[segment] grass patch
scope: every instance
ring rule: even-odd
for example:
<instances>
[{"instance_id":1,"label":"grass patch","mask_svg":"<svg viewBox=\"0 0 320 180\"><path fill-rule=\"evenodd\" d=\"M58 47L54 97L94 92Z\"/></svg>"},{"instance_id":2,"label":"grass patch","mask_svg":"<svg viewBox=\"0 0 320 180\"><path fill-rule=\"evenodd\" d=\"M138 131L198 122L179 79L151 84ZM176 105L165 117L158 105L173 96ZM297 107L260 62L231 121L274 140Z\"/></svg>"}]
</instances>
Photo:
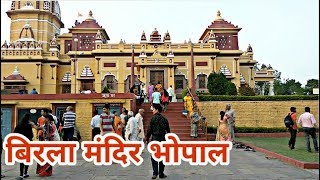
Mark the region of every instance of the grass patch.
<instances>
[{"instance_id":1,"label":"grass patch","mask_svg":"<svg viewBox=\"0 0 320 180\"><path fill-rule=\"evenodd\" d=\"M307 162L319 162L319 155L318 153L314 153L313 143L312 142L312 138L310 137L312 153L307 152L306 145L306 141L304 137L297 137L296 142L295 149L291 151L288 147L288 142L290 137L288 137L282 138L284 137L276 138L264 138L246 137L242 137L240 138L236 138L236 141L239 141L245 143L249 143L258 147L266 149L285 156L290 157L297 160ZM319 145L319 140L318 143Z\"/></svg>"}]
</instances>

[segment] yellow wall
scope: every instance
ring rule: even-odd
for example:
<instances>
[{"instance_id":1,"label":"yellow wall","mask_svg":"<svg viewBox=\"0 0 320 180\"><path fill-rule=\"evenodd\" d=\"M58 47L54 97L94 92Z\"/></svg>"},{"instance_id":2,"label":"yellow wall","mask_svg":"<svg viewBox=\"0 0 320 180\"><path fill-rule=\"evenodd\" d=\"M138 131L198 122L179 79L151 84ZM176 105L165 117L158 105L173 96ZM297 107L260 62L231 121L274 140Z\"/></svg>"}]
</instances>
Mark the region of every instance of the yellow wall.
<instances>
[{"instance_id":1,"label":"yellow wall","mask_svg":"<svg viewBox=\"0 0 320 180\"><path fill-rule=\"evenodd\" d=\"M41 82L40 75L38 80L37 78L37 68L36 63L29 63L25 62L27 63L18 63L20 64L14 63L16 64L8 63L1 63L1 80L3 80L5 76L6 77L7 77L12 74L16 66L17 66L20 73L29 83L28 85L27 83L27 89L29 93L33 88L36 88L40 93L41 85L40 86ZM39 72L41 68L42 67L39 67ZM51 76L51 72L50 70L50 74Z\"/></svg>"},{"instance_id":2,"label":"yellow wall","mask_svg":"<svg viewBox=\"0 0 320 180\"><path fill-rule=\"evenodd\" d=\"M215 102L199 102L197 103L201 112L208 122L208 126L214 125L215 127L218 125L218 121L220 117L220 111L224 111L226 104L230 103L235 111L236 113L236 126L243 127L284 127L283 119L289 112L291 107L293 106L297 108L297 113L298 117L304 112L304 108L308 105L311 109L311 113L314 114L318 125L319 123L319 105L318 101L308 100L304 101L304 100L299 101L297 100L295 101L237 101L229 102L225 101Z\"/></svg>"},{"instance_id":3,"label":"yellow wall","mask_svg":"<svg viewBox=\"0 0 320 180\"><path fill-rule=\"evenodd\" d=\"M91 103L123 103L123 107L124 107L129 110L130 110L131 105L130 104L130 99L114 99L110 100L102 99L88 99L84 100L71 100L59 101L60 105L63 101L66 105L66 103L72 103L76 102L75 106L75 110L77 117L76 121L77 127L80 131L83 140L91 140L91 127L90 125L92 117L92 110L93 104ZM58 101L39 100L19 100L15 106L15 110L16 114L15 113L14 127L16 126L18 113L18 109L33 108L51 108L52 110L52 103L54 103ZM11 104L13 100L1 100L1 105Z\"/></svg>"},{"instance_id":4,"label":"yellow wall","mask_svg":"<svg viewBox=\"0 0 320 180\"><path fill-rule=\"evenodd\" d=\"M78 49L78 53L75 71L73 61L68 65L61 65L71 61L71 57L65 54L65 40L72 40L73 35L89 33L92 34L96 33L97 29L73 29L70 33L66 33L59 36L57 42L60 46L59 56L50 56L48 45L52 39L53 35L60 30L60 22L50 13L39 13L39 10L31 10L27 13L23 12L19 13L11 13L10 41L16 41L24 25L28 21L34 31L35 40L44 42L41 56L36 56L27 55L27 50L25 56L11 56L9 50L1 49L1 56L4 61L12 61L10 65L4 63L4 71L1 75L1 78L9 76L13 71L15 66L18 66L23 76L30 82L26 88L30 90L35 87L39 93L46 94L50 94L61 93L61 80L66 71L70 71L72 75L71 84L71 93L80 93L81 81L76 78L80 77L84 65L89 65L94 75L95 81L94 89L98 93L102 91L101 81L108 74L114 75L118 83L117 92L125 92L126 88L125 81L131 73L131 67L126 67L127 63L131 63L131 44L126 44L122 43L116 44L107 44L97 43L95 51L82 51L86 56L80 56L81 49ZM215 72L219 72L220 67L225 63L232 74L231 82L235 83L238 88L240 85L240 73L243 74L247 82L251 81L249 86L254 87L254 80L250 80L249 74L249 67L239 66L240 58L245 64L251 58L240 50L220 50L211 47L211 43L194 43L194 54L195 80L198 74L206 74L207 78L214 68ZM176 43L166 42L163 44L159 44L157 48L152 44L147 43L135 44L135 53L141 53L143 44L145 52L149 54L157 50L160 54L148 56L149 60L155 58L166 59L168 64L168 59L172 59L165 56L169 51L169 45L174 55L172 63L185 62L185 67L178 66L172 73L172 77L169 76L169 66L164 66L159 69L165 69L165 75L168 75L164 82L165 87L172 84L174 90L174 75L181 73L186 77L189 87L191 86L191 43ZM15 62L15 60L24 60L28 63L28 59L36 59L42 62L43 66L39 68L42 75L42 79L36 79L36 75L30 75L36 73L36 66L32 65L24 66L25 63ZM135 75L140 75L140 80L147 84L149 78L148 69L158 66L153 64L145 68L141 68L140 73L135 66ZM116 67L104 67L104 63L116 63ZM238 66L239 72L236 73L235 57L239 57ZM196 66L196 62L207 62L208 66ZM50 64L60 65L53 69L54 79L52 79L52 71ZM217 30L216 33L227 32L232 32L235 30ZM210 59L214 56L209 54L214 53L220 54L214 60ZM126 53L126 55L115 56L110 53ZM141 62L139 56L135 56L135 63ZM43 2L40 0L40 10L43 10ZM74 55L75 51L70 51L68 55ZM32 0L32 4L36 7L36 1ZM21 9L24 5L25 1L21 1ZM265 78L271 80L274 78L269 76ZM97 74L98 68L98 62L99 62L99 74ZM72 74L76 71L76 77ZM16 12L18 6L16 1ZM233 52L235 56L230 56ZM100 61L95 59L100 57ZM206 53L200 55L199 53Z\"/></svg>"}]
</instances>

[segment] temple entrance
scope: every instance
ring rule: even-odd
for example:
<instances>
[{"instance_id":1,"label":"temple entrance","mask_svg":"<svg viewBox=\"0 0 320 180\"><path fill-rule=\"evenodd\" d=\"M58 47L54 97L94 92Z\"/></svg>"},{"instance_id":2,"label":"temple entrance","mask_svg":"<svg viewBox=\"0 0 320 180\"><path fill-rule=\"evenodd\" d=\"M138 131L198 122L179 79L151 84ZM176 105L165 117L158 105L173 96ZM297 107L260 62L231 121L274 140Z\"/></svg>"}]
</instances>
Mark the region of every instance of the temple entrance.
<instances>
[{"instance_id":1,"label":"temple entrance","mask_svg":"<svg viewBox=\"0 0 320 180\"><path fill-rule=\"evenodd\" d=\"M155 70L157 71L151 70L150 73L150 82L154 84L157 84L159 81L163 86L164 84L164 71L160 70Z\"/></svg>"}]
</instances>

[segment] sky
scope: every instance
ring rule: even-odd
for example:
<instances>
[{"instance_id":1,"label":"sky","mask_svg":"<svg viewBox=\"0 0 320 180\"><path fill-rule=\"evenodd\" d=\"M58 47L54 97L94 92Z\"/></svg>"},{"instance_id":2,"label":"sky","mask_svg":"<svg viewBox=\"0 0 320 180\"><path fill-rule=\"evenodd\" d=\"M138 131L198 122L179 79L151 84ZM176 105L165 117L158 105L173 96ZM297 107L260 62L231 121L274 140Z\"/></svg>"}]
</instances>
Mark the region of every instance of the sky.
<instances>
[{"instance_id":1,"label":"sky","mask_svg":"<svg viewBox=\"0 0 320 180\"><path fill-rule=\"evenodd\" d=\"M254 59L260 63L269 64L275 69L280 70L282 79L294 79L305 85L308 79L319 79L319 0L111 0L89 1L64 0L59 2L61 10L62 20L65 26L61 33L68 32L68 28L71 28L77 18L78 12L82 14L86 18L90 9L92 10L93 16L101 26L105 28L110 38L109 43L119 43L120 39L124 39L127 43L139 43L141 34L144 29L148 38L155 27L162 36L168 29L173 43L181 43L190 39L194 42L198 42L198 40L206 28L214 19L219 9L223 18L242 28L239 34L239 48L245 51L250 43L254 52ZM9 39L10 21L5 12L10 9L10 1L5 1L1 0L1 43Z\"/></svg>"}]
</instances>

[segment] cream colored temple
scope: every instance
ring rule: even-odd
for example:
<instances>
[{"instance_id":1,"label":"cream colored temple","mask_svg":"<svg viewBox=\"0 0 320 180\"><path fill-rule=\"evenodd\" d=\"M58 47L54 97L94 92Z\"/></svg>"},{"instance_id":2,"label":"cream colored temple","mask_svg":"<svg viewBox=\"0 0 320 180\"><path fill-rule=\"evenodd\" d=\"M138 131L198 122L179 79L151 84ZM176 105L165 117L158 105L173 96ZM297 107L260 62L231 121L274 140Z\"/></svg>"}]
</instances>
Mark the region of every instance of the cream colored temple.
<instances>
[{"instance_id":1,"label":"cream colored temple","mask_svg":"<svg viewBox=\"0 0 320 180\"><path fill-rule=\"evenodd\" d=\"M245 85L254 86L257 81L271 82L271 95L273 94L272 85L274 75L271 67L257 72L253 67L258 61L254 60L252 47L249 45L246 51L240 50L238 44L238 33L242 29L223 19L218 11L214 20L199 36L198 42L190 42L175 43L171 41L170 31L153 29L155 31L137 33L137 40L141 39L139 44L121 41L116 44L107 43L112 38L98 22L104 19L94 19L92 11L88 12L88 17L82 22L77 22L70 28L68 33L61 34L60 30L65 27L61 19L60 9L58 1L36 1L12 1L11 8L6 13L11 20L10 39L2 43L1 50L1 88L11 93L29 93L34 88L41 94L79 93L89 90L99 93L107 86L110 91L116 93L128 92L133 80L147 84L161 82L166 89L171 84L178 97L187 86L192 87L199 91L207 91L207 78L211 72L221 72L238 87ZM98 15L102 17L103 13Z\"/></svg>"}]
</instances>

